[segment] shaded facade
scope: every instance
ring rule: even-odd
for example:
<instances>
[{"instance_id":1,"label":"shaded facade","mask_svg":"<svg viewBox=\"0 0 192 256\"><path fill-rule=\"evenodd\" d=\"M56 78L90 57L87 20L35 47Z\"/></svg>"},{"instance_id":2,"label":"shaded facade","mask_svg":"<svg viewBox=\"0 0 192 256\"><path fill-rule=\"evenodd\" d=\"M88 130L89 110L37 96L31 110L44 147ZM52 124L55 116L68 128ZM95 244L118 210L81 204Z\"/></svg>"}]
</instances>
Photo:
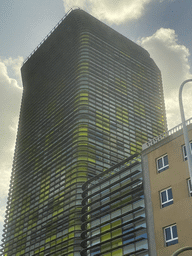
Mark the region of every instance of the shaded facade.
<instances>
[{"instance_id":1,"label":"shaded facade","mask_svg":"<svg viewBox=\"0 0 192 256\"><path fill-rule=\"evenodd\" d=\"M192 206L192 188L189 173L184 139L183 134L182 125L180 125L175 128L150 141L143 146L142 159L144 191L145 197L149 246L151 255L156 256L170 256L177 250L186 246L191 246L192 242L191 232L192 228L191 208ZM191 149L192 149L192 119L188 119L187 123L188 132L189 136ZM186 251L181 254L188 256L192 255L192 251Z\"/></svg>"},{"instance_id":2,"label":"shaded facade","mask_svg":"<svg viewBox=\"0 0 192 256\"><path fill-rule=\"evenodd\" d=\"M141 159L135 155L133 156L125 160L104 172L91 179L83 185L83 189L82 230L82 237L83 241L81 244L84 249L82 250L81 255L86 256L102 255L103 256L139 255L146 256L148 255L148 244L146 227L145 210L143 185L142 180Z\"/></svg>"},{"instance_id":3,"label":"shaded facade","mask_svg":"<svg viewBox=\"0 0 192 256\"><path fill-rule=\"evenodd\" d=\"M23 92L17 139L7 208L3 242L4 256L60 255L79 256L81 237L81 214L82 186L88 179L137 152L141 152L141 144L166 130L166 124L160 71L145 50L83 11L78 9L70 12L57 27L25 62L22 68Z\"/></svg>"}]
</instances>

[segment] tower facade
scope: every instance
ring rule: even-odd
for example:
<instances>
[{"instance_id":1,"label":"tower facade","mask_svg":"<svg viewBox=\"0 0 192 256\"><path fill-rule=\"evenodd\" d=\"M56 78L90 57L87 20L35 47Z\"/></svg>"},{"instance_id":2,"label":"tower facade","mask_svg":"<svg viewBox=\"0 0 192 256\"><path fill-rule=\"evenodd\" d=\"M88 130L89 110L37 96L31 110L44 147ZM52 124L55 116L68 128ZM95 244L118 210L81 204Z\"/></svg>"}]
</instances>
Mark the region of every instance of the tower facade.
<instances>
[{"instance_id":1,"label":"tower facade","mask_svg":"<svg viewBox=\"0 0 192 256\"><path fill-rule=\"evenodd\" d=\"M70 12L25 62L21 70L23 82L23 93L16 146L6 215L3 243L3 252L5 256L60 255L79 256L81 236L82 185L90 178L126 158L140 151L143 143L166 130L166 125L161 75L156 65L145 50L96 19L82 10L77 9Z\"/></svg>"}]
</instances>

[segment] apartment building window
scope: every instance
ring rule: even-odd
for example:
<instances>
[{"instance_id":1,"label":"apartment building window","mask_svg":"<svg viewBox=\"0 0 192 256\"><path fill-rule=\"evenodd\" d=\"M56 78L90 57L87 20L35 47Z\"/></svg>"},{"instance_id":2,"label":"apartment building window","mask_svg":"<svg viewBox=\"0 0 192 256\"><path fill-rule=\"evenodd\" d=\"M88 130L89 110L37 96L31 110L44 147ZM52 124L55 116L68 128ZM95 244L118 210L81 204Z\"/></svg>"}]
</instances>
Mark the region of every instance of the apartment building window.
<instances>
[{"instance_id":1,"label":"apartment building window","mask_svg":"<svg viewBox=\"0 0 192 256\"><path fill-rule=\"evenodd\" d=\"M161 172L169 168L168 157L167 153L166 155L163 156L157 159L157 168L158 172Z\"/></svg>"},{"instance_id":2,"label":"apartment building window","mask_svg":"<svg viewBox=\"0 0 192 256\"><path fill-rule=\"evenodd\" d=\"M187 180L189 192L190 196L192 196L192 187L191 180L189 179Z\"/></svg>"},{"instance_id":3,"label":"apartment building window","mask_svg":"<svg viewBox=\"0 0 192 256\"><path fill-rule=\"evenodd\" d=\"M173 202L172 188L169 188L160 192L161 202L161 207L163 208L168 206L174 203Z\"/></svg>"},{"instance_id":4,"label":"apartment building window","mask_svg":"<svg viewBox=\"0 0 192 256\"><path fill-rule=\"evenodd\" d=\"M164 228L164 233L166 247L167 246L173 245L178 243L178 242L177 226L176 225L174 225Z\"/></svg>"},{"instance_id":5,"label":"apartment building window","mask_svg":"<svg viewBox=\"0 0 192 256\"><path fill-rule=\"evenodd\" d=\"M182 148L184 161L188 160L187 159L187 156L186 147L184 144ZM192 142L190 142L190 143L191 155L192 153Z\"/></svg>"}]
</instances>

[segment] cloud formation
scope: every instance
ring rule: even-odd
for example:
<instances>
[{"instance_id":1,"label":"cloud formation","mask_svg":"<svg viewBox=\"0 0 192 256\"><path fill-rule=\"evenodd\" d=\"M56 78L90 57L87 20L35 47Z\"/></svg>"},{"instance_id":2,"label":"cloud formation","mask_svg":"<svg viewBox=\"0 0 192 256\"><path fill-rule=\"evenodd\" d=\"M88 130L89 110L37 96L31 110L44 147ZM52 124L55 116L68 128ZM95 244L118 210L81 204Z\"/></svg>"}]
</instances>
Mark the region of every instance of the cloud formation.
<instances>
[{"instance_id":1,"label":"cloud formation","mask_svg":"<svg viewBox=\"0 0 192 256\"><path fill-rule=\"evenodd\" d=\"M22 56L15 59L11 58L5 59L0 59L0 118L0 146L0 177L1 175L0 184L0 227L2 227L3 223L6 201L9 186L13 155L15 144L18 120L19 116L18 116L20 105L22 93L20 70L23 60Z\"/></svg>"},{"instance_id":2,"label":"cloud formation","mask_svg":"<svg viewBox=\"0 0 192 256\"><path fill-rule=\"evenodd\" d=\"M181 84L184 80L192 78L190 71L189 58L190 53L187 47L178 43L178 37L173 29L165 28L161 28L151 36L142 38L137 42L148 51L153 60L154 60L161 71L162 75L162 79L164 88L165 102L168 123L168 127L171 128L177 125L181 122L179 108L178 93L179 95L179 88ZM190 100L192 97L192 90L191 85L185 85L183 92L183 102L186 115L186 119L192 117L192 110L190 106Z\"/></svg>"},{"instance_id":3,"label":"cloud formation","mask_svg":"<svg viewBox=\"0 0 192 256\"><path fill-rule=\"evenodd\" d=\"M0 64L3 68L1 72L0 71L0 75L6 77L9 81L9 83L19 88L22 88L21 75L20 69L22 65L24 58L20 56L17 57L19 58L14 59L10 57L7 59L0 60ZM16 79L10 78L9 79L8 73L8 68L9 70L15 78ZM0 79L0 83L2 82Z\"/></svg>"},{"instance_id":4,"label":"cloud formation","mask_svg":"<svg viewBox=\"0 0 192 256\"><path fill-rule=\"evenodd\" d=\"M146 5L150 3L153 0L63 0L64 5L66 13L70 8L76 7L80 7L80 8L85 10L95 17L101 20L103 20L111 24L120 24L125 22L125 21L137 19L141 17L143 15Z\"/></svg>"}]
</instances>

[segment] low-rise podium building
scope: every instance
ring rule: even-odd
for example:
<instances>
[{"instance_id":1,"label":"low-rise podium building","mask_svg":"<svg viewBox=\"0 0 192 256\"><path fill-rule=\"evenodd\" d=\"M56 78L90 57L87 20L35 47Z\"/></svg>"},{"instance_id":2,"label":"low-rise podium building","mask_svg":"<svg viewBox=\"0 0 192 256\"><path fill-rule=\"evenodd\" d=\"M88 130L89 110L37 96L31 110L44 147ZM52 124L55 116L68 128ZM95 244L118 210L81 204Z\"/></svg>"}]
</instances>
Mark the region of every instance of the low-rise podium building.
<instances>
[{"instance_id":1,"label":"low-rise podium building","mask_svg":"<svg viewBox=\"0 0 192 256\"><path fill-rule=\"evenodd\" d=\"M182 125L180 125L167 132L151 140L143 145L142 158L142 162L144 182L144 190L146 206L148 232L149 246L150 250L149 252L151 256L170 256L178 249L183 247L192 245L192 238L191 234L192 230L192 188L189 173L185 145L183 135ZM191 148L192 150L192 118L187 121L187 125ZM188 256L192 255L192 251L187 251L182 254Z\"/></svg>"}]
</instances>

